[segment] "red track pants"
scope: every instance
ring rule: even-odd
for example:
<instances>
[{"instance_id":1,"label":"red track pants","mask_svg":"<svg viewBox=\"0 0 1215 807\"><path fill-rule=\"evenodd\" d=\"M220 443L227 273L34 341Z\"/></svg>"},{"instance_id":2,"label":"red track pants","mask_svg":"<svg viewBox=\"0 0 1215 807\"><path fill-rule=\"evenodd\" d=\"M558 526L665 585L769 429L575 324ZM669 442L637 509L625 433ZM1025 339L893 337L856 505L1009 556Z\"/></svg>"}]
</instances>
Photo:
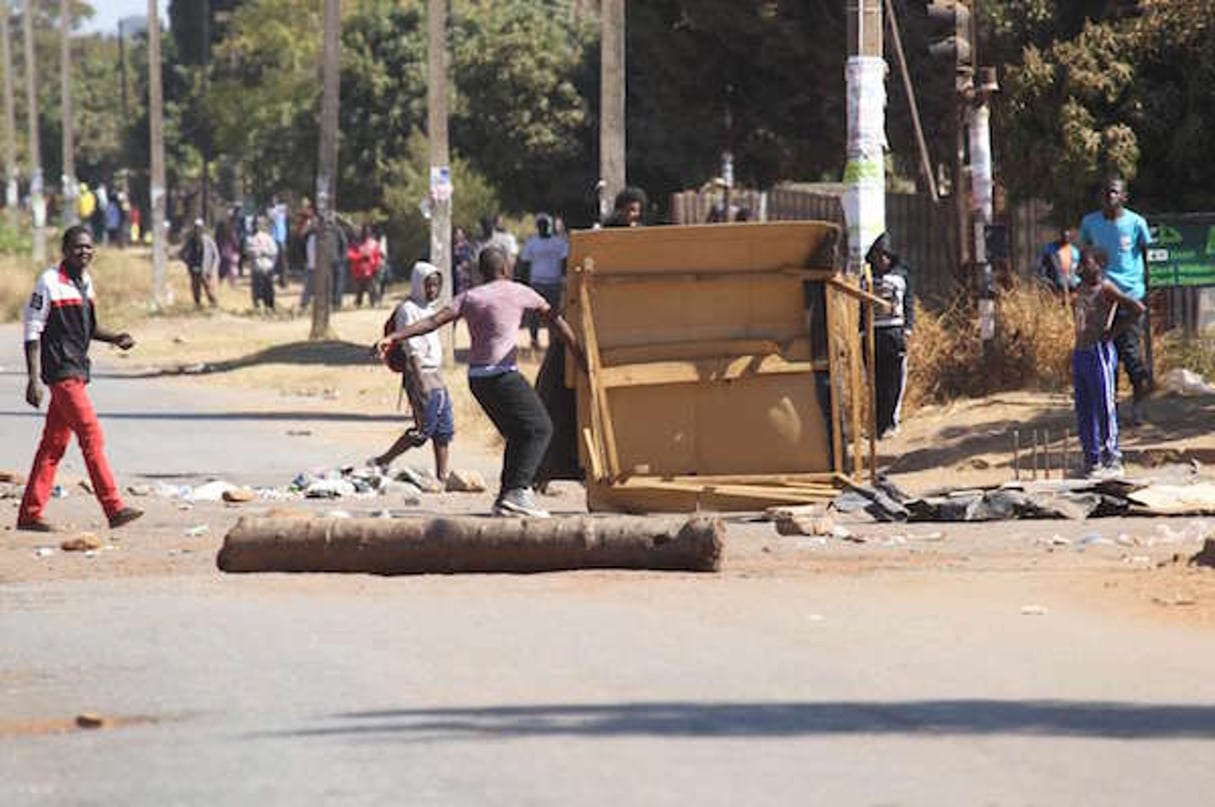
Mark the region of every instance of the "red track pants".
<instances>
[{"instance_id":1,"label":"red track pants","mask_svg":"<svg viewBox=\"0 0 1215 807\"><path fill-rule=\"evenodd\" d=\"M58 466L70 441L72 433L76 434L95 493L108 518L122 510L124 505L105 456L103 434L83 381L79 379L67 379L50 385L50 402L41 441L35 457L20 507L18 520L22 523L41 519L53 485Z\"/></svg>"}]
</instances>

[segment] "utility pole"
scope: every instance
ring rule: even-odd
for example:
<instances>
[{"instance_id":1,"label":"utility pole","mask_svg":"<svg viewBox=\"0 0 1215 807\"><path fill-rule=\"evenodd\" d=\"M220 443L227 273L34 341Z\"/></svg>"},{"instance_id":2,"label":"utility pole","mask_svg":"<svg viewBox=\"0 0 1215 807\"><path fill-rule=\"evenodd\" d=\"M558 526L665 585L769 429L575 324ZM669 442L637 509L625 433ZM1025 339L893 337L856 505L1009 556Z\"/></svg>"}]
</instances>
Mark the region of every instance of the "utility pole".
<instances>
[{"instance_id":1,"label":"utility pole","mask_svg":"<svg viewBox=\"0 0 1215 807\"><path fill-rule=\"evenodd\" d=\"M201 49L202 83L202 96L206 98L209 86L210 23L212 14L211 5L211 0L203 0L200 4L202 16L201 32L202 36ZM209 222L209 174L211 159L211 133L209 124L204 124L205 129L202 133L203 142L202 146L203 158L201 184L201 211L204 222Z\"/></svg>"},{"instance_id":2,"label":"utility pole","mask_svg":"<svg viewBox=\"0 0 1215 807\"><path fill-rule=\"evenodd\" d=\"M121 107L122 119L127 121L128 117L127 70L125 49L125 43L124 20L120 19L118 23L119 68Z\"/></svg>"},{"instance_id":3,"label":"utility pole","mask_svg":"<svg viewBox=\"0 0 1215 807\"><path fill-rule=\"evenodd\" d=\"M427 58L428 62L427 129L429 146L430 253L431 263L439 268L442 279L441 306L450 301L452 292L451 217L453 187L450 169L447 92L447 0L428 0L427 20L428 28ZM445 365L450 366L454 361L454 328L442 328L442 338Z\"/></svg>"},{"instance_id":4,"label":"utility pole","mask_svg":"<svg viewBox=\"0 0 1215 807\"><path fill-rule=\"evenodd\" d=\"M11 228L16 229L18 220L18 191L13 74L10 25L11 9L7 0L3 0L3 6L0 6L0 56L3 60L4 78L5 184L4 195L8 221Z\"/></svg>"},{"instance_id":5,"label":"utility pole","mask_svg":"<svg viewBox=\"0 0 1215 807\"><path fill-rule=\"evenodd\" d=\"M626 186L626 93L625 0L601 0L601 89L600 132L600 219L606 219L610 213L614 198Z\"/></svg>"},{"instance_id":6,"label":"utility pole","mask_svg":"<svg viewBox=\"0 0 1215 807\"><path fill-rule=\"evenodd\" d=\"M885 229L885 111L886 101L885 80L887 69L883 56L883 29L882 0L848 0L846 13L848 29L848 58L846 66L847 94L847 164L845 172L844 210L848 232L849 255L848 272L862 274L865 254L868 248Z\"/></svg>"},{"instance_id":7,"label":"utility pole","mask_svg":"<svg viewBox=\"0 0 1215 807\"><path fill-rule=\"evenodd\" d=\"M71 39L72 23L70 11L70 0L60 0L61 28L61 72L62 136L62 219L65 227L78 223L77 198L79 187L75 174L74 159L74 121L72 104L71 51Z\"/></svg>"},{"instance_id":8,"label":"utility pole","mask_svg":"<svg viewBox=\"0 0 1215 807\"><path fill-rule=\"evenodd\" d=\"M153 295L155 308L159 309L173 302L166 283L167 256L165 165L164 161L163 108L159 17L156 0L148 0L149 113L151 162L150 195L152 218Z\"/></svg>"},{"instance_id":9,"label":"utility pole","mask_svg":"<svg viewBox=\"0 0 1215 807\"><path fill-rule=\"evenodd\" d=\"M33 224L33 237L32 256L35 263L40 266L46 261L45 228L46 209L39 139L39 121L37 95L33 16L31 0L23 0L23 22L28 116L30 162L31 166L30 202Z\"/></svg>"},{"instance_id":10,"label":"utility pole","mask_svg":"<svg viewBox=\"0 0 1215 807\"><path fill-rule=\"evenodd\" d=\"M336 261L336 182L338 151L338 124L340 80L340 0L325 0L323 30L321 126L315 196L318 232L316 238L313 306L310 339L319 340L328 338L334 265Z\"/></svg>"}]
</instances>

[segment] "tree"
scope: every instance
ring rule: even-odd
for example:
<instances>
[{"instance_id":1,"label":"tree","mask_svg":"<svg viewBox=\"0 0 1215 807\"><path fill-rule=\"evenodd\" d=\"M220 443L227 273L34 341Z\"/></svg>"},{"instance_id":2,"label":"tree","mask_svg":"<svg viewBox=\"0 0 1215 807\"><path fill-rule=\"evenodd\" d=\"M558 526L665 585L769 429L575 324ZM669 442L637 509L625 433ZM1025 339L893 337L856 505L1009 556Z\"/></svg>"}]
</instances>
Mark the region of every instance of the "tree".
<instances>
[{"instance_id":1,"label":"tree","mask_svg":"<svg viewBox=\"0 0 1215 807\"><path fill-rule=\"evenodd\" d=\"M568 0L465 0L454 7L452 44L453 58L452 77L457 89L451 122L452 143L499 189L504 205L513 210L565 209L578 204L598 173L588 145L595 131L586 86L593 86L598 74L593 24L575 19ZM587 57L594 52L594 66Z\"/></svg>"}]
</instances>

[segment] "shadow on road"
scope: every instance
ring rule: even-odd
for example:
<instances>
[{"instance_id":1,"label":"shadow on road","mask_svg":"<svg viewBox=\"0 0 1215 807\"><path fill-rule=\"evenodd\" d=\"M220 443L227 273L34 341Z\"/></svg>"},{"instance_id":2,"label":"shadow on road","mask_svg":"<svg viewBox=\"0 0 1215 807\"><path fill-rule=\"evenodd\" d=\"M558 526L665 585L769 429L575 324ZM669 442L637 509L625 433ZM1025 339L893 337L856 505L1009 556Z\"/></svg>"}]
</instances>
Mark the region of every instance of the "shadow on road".
<instances>
[{"instance_id":1,"label":"shadow on road","mask_svg":"<svg viewBox=\"0 0 1215 807\"><path fill-rule=\"evenodd\" d=\"M597 705L543 705L512 707L401 710L354 713L334 716L335 725L277 733L273 736L307 736L398 739L458 739L563 736L774 737L853 734L922 735L1024 735L1085 737L1115 739L1215 739L1215 706L1055 701L958 700L954 701L706 704L696 703L636 703Z\"/></svg>"}]
</instances>

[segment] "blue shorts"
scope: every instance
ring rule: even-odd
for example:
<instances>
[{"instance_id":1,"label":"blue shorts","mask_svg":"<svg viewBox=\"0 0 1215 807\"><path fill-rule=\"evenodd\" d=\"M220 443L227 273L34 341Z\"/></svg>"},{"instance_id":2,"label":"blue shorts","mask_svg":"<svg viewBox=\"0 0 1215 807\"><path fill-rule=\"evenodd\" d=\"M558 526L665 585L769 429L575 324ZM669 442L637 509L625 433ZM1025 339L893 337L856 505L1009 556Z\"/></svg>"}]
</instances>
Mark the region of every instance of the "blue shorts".
<instances>
[{"instance_id":1,"label":"blue shorts","mask_svg":"<svg viewBox=\"0 0 1215 807\"><path fill-rule=\"evenodd\" d=\"M440 445L445 445L451 442L454 435L454 424L450 396L446 387L438 387L425 394L424 409L420 430L425 436Z\"/></svg>"}]
</instances>

